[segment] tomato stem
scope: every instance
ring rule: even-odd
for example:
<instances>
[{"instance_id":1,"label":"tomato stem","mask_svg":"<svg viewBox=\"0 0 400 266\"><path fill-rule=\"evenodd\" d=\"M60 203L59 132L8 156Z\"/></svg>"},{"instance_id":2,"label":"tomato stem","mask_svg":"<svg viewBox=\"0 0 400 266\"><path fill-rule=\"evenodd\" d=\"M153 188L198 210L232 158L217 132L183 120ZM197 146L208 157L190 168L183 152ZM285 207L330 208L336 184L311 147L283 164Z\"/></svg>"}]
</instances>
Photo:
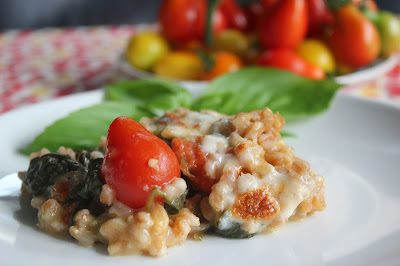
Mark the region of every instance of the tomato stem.
<instances>
[{"instance_id":1,"label":"tomato stem","mask_svg":"<svg viewBox=\"0 0 400 266\"><path fill-rule=\"evenodd\" d=\"M350 0L325 0L329 8L329 9L334 10L336 10L346 5L350 4Z\"/></svg>"},{"instance_id":2,"label":"tomato stem","mask_svg":"<svg viewBox=\"0 0 400 266\"><path fill-rule=\"evenodd\" d=\"M211 47L213 44L213 16L214 12L221 0L208 0L207 16L206 23L205 42L205 43L207 47Z\"/></svg>"}]
</instances>

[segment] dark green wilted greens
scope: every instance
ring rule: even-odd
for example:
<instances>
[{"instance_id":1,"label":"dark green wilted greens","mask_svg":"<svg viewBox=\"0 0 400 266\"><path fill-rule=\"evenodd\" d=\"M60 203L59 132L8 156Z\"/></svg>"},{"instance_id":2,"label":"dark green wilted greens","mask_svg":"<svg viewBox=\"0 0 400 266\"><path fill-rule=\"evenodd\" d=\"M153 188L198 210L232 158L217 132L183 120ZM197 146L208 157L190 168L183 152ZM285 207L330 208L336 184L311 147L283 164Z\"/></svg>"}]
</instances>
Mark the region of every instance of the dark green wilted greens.
<instances>
[{"instance_id":1,"label":"dark green wilted greens","mask_svg":"<svg viewBox=\"0 0 400 266\"><path fill-rule=\"evenodd\" d=\"M158 188L154 188L151 192L148 198L146 205L146 210L149 211L151 210L154 203L154 201L157 196L161 197L164 201L164 208L166 209L167 213L172 215L174 214L178 214L179 212L183 207L188 193L188 189L178 198L174 200L172 200L168 197L166 193Z\"/></svg>"},{"instance_id":2,"label":"dark green wilted greens","mask_svg":"<svg viewBox=\"0 0 400 266\"><path fill-rule=\"evenodd\" d=\"M30 161L29 167L27 171L23 177L23 182L28 186L30 194L35 197L40 196L47 196L51 193L49 187L55 184L56 179L64 175L69 172L76 171L84 172L85 170L83 166L77 162L73 161L70 157L53 153L55 154L47 154L36 158Z\"/></svg>"},{"instance_id":3,"label":"dark green wilted greens","mask_svg":"<svg viewBox=\"0 0 400 266\"><path fill-rule=\"evenodd\" d=\"M179 107L187 107L195 110L210 109L221 113L232 114L260 109L267 107L271 108L274 112L278 112L288 121L296 120L315 115L327 110L336 92L340 86L332 80L314 81L295 75L289 72L275 69L253 67L240 70L223 76L211 82L201 97L194 102L193 98L189 92L184 89L178 84L171 81L157 80L134 80L121 82L107 86L105 91L106 101L94 106L75 111L65 118L59 120L47 128L30 144L21 150L25 154L37 151L44 147L54 151L63 146L78 150L91 149L96 147L101 136L105 136L109 125L116 117L124 115L137 120L144 116L150 117L162 115L166 110L173 110Z\"/></svg>"},{"instance_id":4,"label":"dark green wilted greens","mask_svg":"<svg viewBox=\"0 0 400 266\"><path fill-rule=\"evenodd\" d=\"M218 219L216 224L212 226L213 231L219 235L229 238L240 238L238 239L245 238L250 238L254 236L256 234L250 234L241 228L241 226L238 222L229 221L229 212L225 212ZM225 223L229 224L229 228L222 228L221 224L227 224Z\"/></svg>"}]
</instances>

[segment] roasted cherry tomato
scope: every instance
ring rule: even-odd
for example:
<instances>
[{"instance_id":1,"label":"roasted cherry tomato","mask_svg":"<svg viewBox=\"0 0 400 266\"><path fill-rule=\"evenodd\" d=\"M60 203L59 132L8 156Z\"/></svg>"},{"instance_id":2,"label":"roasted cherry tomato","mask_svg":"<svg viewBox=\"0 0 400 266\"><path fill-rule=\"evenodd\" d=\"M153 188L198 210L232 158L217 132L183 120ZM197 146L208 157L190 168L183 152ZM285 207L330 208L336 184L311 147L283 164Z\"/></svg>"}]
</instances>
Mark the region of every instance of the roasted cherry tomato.
<instances>
[{"instance_id":1,"label":"roasted cherry tomato","mask_svg":"<svg viewBox=\"0 0 400 266\"><path fill-rule=\"evenodd\" d=\"M277 3L267 16L265 16L258 22L258 31L261 44L267 49L280 48L285 48L294 49L302 42L306 35L308 25L307 6L305 0L282 0Z\"/></svg>"},{"instance_id":2,"label":"roasted cherry tomato","mask_svg":"<svg viewBox=\"0 0 400 266\"><path fill-rule=\"evenodd\" d=\"M297 54L299 55L314 65L322 69L328 73L333 73L335 70L335 60L333 55L327 45L320 41L315 39L308 39L303 42L296 50Z\"/></svg>"},{"instance_id":3,"label":"roasted cherry tomato","mask_svg":"<svg viewBox=\"0 0 400 266\"><path fill-rule=\"evenodd\" d=\"M333 23L333 16L329 9L324 0L306 0L307 4L308 12L308 18L309 24L308 31L308 35L313 36L318 36L323 33L324 28L331 26Z\"/></svg>"},{"instance_id":4,"label":"roasted cherry tomato","mask_svg":"<svg viewBox=\"0 0 400 266\"><path fill-rule=\"evenodd\" d=\"M156 61L169 52L169 46L166 40L159 34L154 32L148 31L144 31L134 35L129 42L126 52L126 57L129 62L134 66L140 69L147 70L151 70Z\"/></svg>"},{"instance_id":5,"label":"roasted cherry tomato","mask_svg":"<svg viewBox=\"0 0 400 266\"><path fill-rule=\"evenodd\" d=\"M334 12L335 19L335 23L332 30L332 34L330 40L330 44L335 57L339 62L352 68L357 68L365 66L376 60L379 55L381 44L379 33L375 25L370 20L365 17L359 9L352 5L346 5L341 7Z\"/></svg>"},{"instance_id":6,"label":"roasted cherry tomato","mask_svg":"<svg viewBox=\"0 0 400 266\"><path fill-rule=\"evenodd\" d=\"M204 37L206 23L207 5L207 0L163 0L159 10L159 21L162 33L170 42L177 43L192 41L202 41ZM213 17L213 29L215 32L219 32L227 27L227 23L221 11L217 9Z\"/></svg>"},{"instance_id":7,"label":"roasted cherry tomato","mask_svg":"<svg viewBox=\"0 0 400 266\"><path fill-rule=\"evenodd\" d=\"M248 19L244 10L233 0L222 0L220 4L220 8L222 13L226 18L228 22L228 27L231 28L241 31L245 31L249 29L249 26Z\"/></svg>"},{"instance_id":8,"label":"roasted cherry tomato","mask_svg":"<svg viewBox=\"0 0 400 266\"><path fill-rule=\"evenodd\" d=\"M184 80L200 80L204 72L204 67L202 62L196 53L188 51L175 51L168 54L162 58L155 64L154 69L154 73L159 76L164 77L177 79Z\"/></svg>"},{"instance_id":9,"label":"roasted cherry tomato","mask_svg":"<svg viewBox=\"0 0 400 266\"><path fill-rule=\"evenodd\" d=\"M101 173L106 183L110 185L116 192L117 199L132 208L136 209L144 207L151 190L156 187L160 188L171 182L176 178L180 177L180 169L178 160L171 148L163 141L148 131L141 125L133 119L126 117L118 117L113 121L108 130L106 150L101 169Z\"/></svg>"},{"instance_id":10,"label":"roasted cherry tomato","mask_svg":"<svg viewBox=\"0 0 400 266\"><path fill-rule=\"evenodd\" d=\"M241 68L242 67L242 63L239 57L232 53L220 51L221 52L217 52L213 55L214 61L214 65L211 70L207 71L203 76L203 79L207 80L211 80L217 77L227 73L235 71Z\"/></svg>"},{"instance_id":11,"label":"roasted cherry tomato","mask_svg":"<svg viewBox=\"0 0 400 266\"><path fill-rule=\"evenodd\" d=\"M281 48L282 49L277 49L269 50L263 53L260 58L258 62L259 65L264 66L273 67L293 72L293 73L312 79L316 80L320 80L325 78L325 73L322 69L315 66L296 54L293 50Z\"/></svg>"}]
</instances>

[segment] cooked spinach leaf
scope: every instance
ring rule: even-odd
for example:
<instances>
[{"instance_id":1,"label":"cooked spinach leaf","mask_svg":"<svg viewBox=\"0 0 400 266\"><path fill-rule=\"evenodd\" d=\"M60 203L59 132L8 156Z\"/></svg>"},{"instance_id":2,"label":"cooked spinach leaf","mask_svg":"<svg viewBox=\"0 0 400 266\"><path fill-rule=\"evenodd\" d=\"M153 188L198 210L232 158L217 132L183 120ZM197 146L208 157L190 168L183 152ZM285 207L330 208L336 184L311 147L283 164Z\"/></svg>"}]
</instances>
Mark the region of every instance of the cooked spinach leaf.
<instances>
[{"instance_id":1,"label":"cooked spinach leaf","mask_svg":"<svg viewBox=\"0 0 400 266\"><path fill-rule=\"evenodd\" d=\"M250 238L254 236L256 234L249 234L247 231L243 230L240 224L236 222L231 220L230 216L228 211L222 214L217 221L215 225L212 226L213 231L219 235L229 238Z\"/></svg>"},{"instance_id":2,"label":"cooked spinach leaf","mask_svg":"<svg viewBox=\"0 0 400 266\"><path fill-rule=\"evenodd\" d=\"M77 201L84 201L88 203L94 198L99 198L104 183L101 177L100 172L101 166L103 159L100 158L91 160L87 168L87 172L83 179L81 183L76 186L70 193L68 198L66 204Z\"/></svg>"},{"instance_id":3,"label":"cooked spinach leaf","mask_svg":"<svg viewBox=\"0 0 400 266\"><path fill-rule=\"evenodd\" d=\"M149 211L151 210L154 203L154 201L157 196L161 197L164 201L164 208L166 209L167 213L171 215L176 214L180 213L179 212L183 207L188 193L188 189L179 197L177 199L173 200L168 197L166 193L158 188L153 188L147 200L146 206L146 210Z\"/></svg>"},{"instance_id":4,"label":"cooked spinach leaf","mask_svg":"<svg viewBox=\"0 0 400 266\"><path fill-rule=\"evenodd\" d=\"M73 161L70 157L54 153L50 153L36 158L31 161L29 167L27 171L23 177L23 182L25 182L29 189L30 194L35 197L40 196L48 196L50 192L48 188L54 184L57 178L62 176L69 172L76 171L85 171L84 167L77 162Z\"/></svg>"}]
</instances>

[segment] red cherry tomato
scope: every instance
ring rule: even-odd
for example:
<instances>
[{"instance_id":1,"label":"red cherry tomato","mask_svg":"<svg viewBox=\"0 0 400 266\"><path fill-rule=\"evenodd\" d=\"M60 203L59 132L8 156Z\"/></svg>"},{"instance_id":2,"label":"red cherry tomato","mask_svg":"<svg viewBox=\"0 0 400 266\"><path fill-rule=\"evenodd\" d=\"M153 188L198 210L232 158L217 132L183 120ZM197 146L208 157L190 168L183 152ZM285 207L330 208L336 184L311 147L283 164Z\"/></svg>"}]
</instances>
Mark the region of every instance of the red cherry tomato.
<instances>
[{"instance_id":1,"label":"red cherry tomato","mask_svg":"<svg viewBox=\"0 0 400 266\"><path fill-rule=\"evenodd\" d=\"M293 49L297 47L303 40L305 38L308 25L308 21L306 0L280 0L273 8L268 15L263 17L258 24L258 30L260 41L264 48L268 49L279 48L286 48Z\"/></svg>"},{"instance_id":2,"label":"red cherry tomato","mask_svg":"<svg viewBox=\"0 0 400 266\"><path fill-rule=\"evenodd\" d=\"M159 20L161 31L166 38L166 39L175 44L184 42L195 41L202 41L205 33L207 8L207 0L163 0L159 10ZM213 30L217 33L223 30L227 27L227 22L221 11L217 9L213 16Z\"/></svg>"},{"instance_id":3,"label":"red cherry tomato","mask_svg":"<svg viewBox=\"0 0 400 266\"><path fill-rule=\"evenodd\" d=\"M332 34L330 38L330 45L335 56L340 63L352 68L357 68L365 66L373 62L379 55L381 44L379 33L375 25L371 21L367 19L359 9L352 5L345 5L334 12L335 19L335 23L332 30Z\"/></svg>"},{"instance_id":4,"label":"red cherry tomato","mask_svg":"<svg viewBox=\"0 0 400 266\"><path fill-rule=\"evenodd\" d=\"M309 26L308 31L308 35L313 36L317 36L321 34L322 34L323 29L333 24L333 16L329 9L324 0L307 0L308 14Z\"/></svg>"},{"instance_id":5,"label":"red cherry tomato","mask_svg":"<svg viewBox=\"0 0 400 266\"><path fill-rule=\"evenodd\" d=\"M110 126L108 131L106 151L101 170L102 175L106 183L110 185L115 189L118 200L132 208L136 209L144 207L151 190L156 187L160 188L165 185L173 181L175 178L180 177L180 169L178 161L174 153L168 145L160 139L148 131L141 125L133 119L126 117L117 117Z\"/></svg>"},{"instance_id":6,"label":"red cherry tomato","mask_svg":"<svg viewBox=\"0 0 400 266\"><path fill-rule=\"evenodd\" d=\"M206 17L207 4L205 0L164 0L161 4L159 12L159 21L163 35L171 42L183 42L202 39Z\"/></svg>"},{"instance_id":7,"label":"red cherry tomato","mask_svg":"<svg viewBox=\"0 0 400 266\"><path fill-rule=\"evenodd\" d=\"M220 8L222 12L226 18L228 22L228 28L231 28L236 29L240 31L244 31L248 30L249 26L248 19L244 10L233 0L222 0L220 4Z\"/></svg>"},{"instance_id":8,"label":"red cherry tomato","mask_svg":"<svg viewBox=\"0 0 400 266\"><path fill-rule=\"evenodd\" d=\"M296 74L312 79L316 80L320 80L325 78L325 72L321 69L313 65L295 53L293 50L281 48L281 49L268 50L262 54L258 62L259 65L264 66L273 67L281 69L290 71Z\"/></svg>"},{"instance_id":9,"label":"red cherry tomato","mask_svg":"<svg viewBox=\"0 0 400 266\"><path fill-rule=\"evenodd\" d=\"M216 34L217 34L228 28L228 21L224 14L223 13L220 8L218 8L214 11L213 18L213 29Z\"/></svg>"}]
</instances>

